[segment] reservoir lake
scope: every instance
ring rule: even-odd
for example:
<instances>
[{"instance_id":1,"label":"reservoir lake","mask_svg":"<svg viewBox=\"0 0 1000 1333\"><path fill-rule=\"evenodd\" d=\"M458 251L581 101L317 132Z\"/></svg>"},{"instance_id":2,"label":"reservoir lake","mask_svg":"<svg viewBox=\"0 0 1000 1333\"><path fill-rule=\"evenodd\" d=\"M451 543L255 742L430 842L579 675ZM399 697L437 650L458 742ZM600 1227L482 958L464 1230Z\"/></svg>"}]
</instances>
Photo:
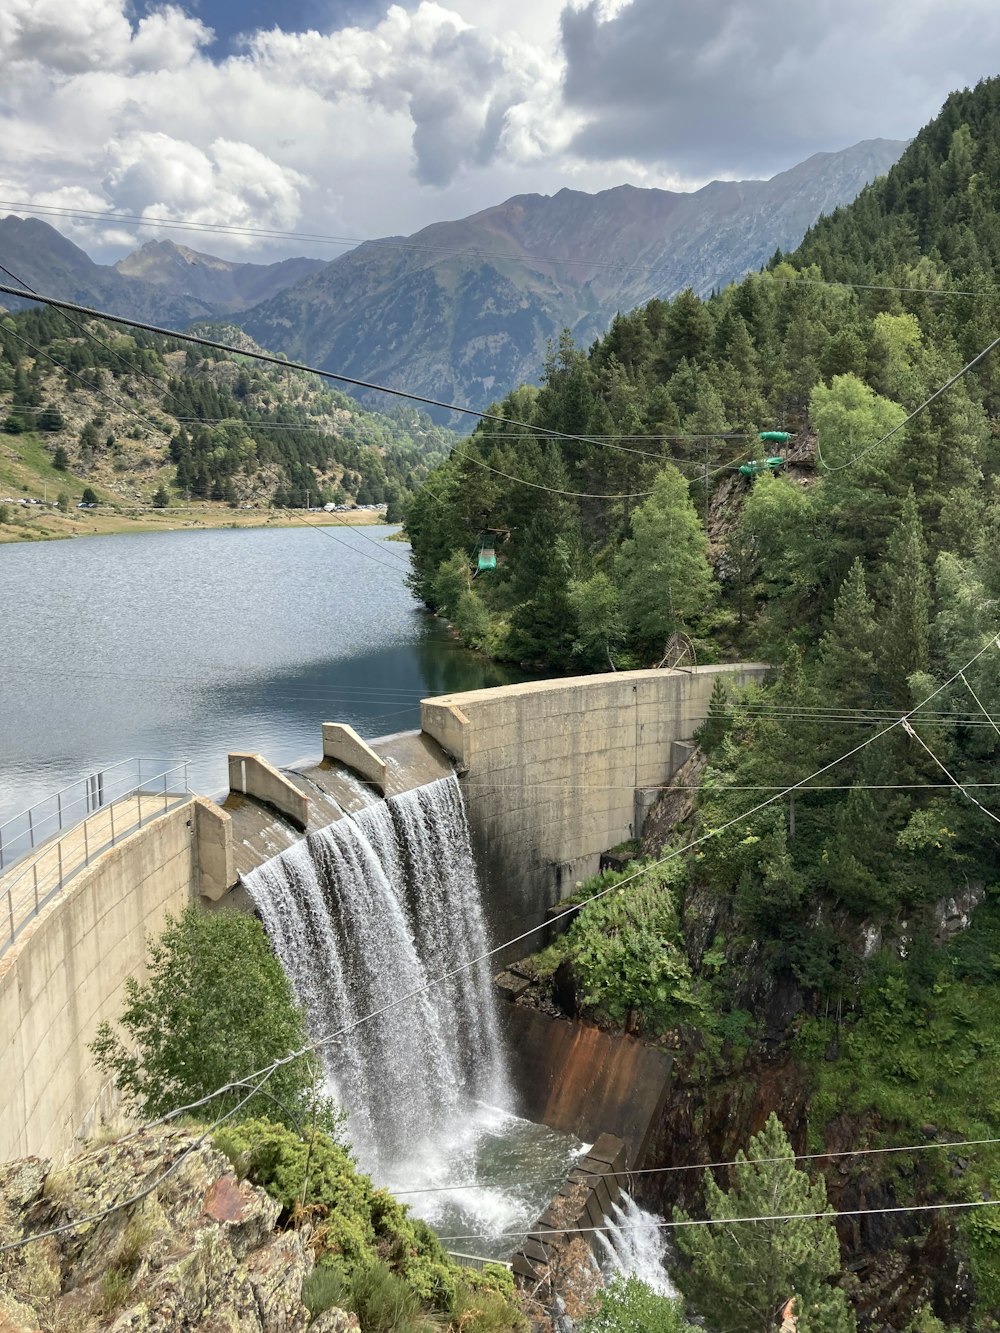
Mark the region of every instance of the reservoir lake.
<instances>
[{"instance_id":1,"label":"reservoir lake","mask_svg":"<svg viewBox=\"0 0 1000 1333\"><path fill-rule=\"evenodd\" d=\"M524 679L458 646L443 624L423 611L406 586L410 547L386 539L394 527L317 527L199 530L0 545L0 824L60 787L130 757L190 761L189 783L196 791L215 796L227 786L226 755L231 750L255 750L277 765L319 758L322 721L347 722L368 739L418 727L420 697Z\"/></svg>"}]
</instances>

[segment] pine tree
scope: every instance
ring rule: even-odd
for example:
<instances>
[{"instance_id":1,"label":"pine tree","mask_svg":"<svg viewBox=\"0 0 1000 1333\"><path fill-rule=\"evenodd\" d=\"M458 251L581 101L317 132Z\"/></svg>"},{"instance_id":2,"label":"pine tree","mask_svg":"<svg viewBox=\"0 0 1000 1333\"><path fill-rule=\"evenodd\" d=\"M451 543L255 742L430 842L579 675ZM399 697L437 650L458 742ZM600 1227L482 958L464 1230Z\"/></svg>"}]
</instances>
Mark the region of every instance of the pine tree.
<instances>
[{"instance_id":1,"label":"pine tree","mask_svg":"<svg viewBox=\"0 0 1000 1333\"><path fill-rule=\"evenodd\" d=\"M824 1214L828 1208L822 1176L812 1185L806 1172L797 1169L786 1133L773 1112L759 1134L750 1139L747 1154L737 1153L731 1190L722 1190L707 1171L705 1178L705 1210L708 1217L721 1225L680 1227L675 1232L677 1246L689 1264L676 1274L684 1294L714 1329L735 1333L773 1333L788 1301L792 1299L799 1333L852 1333L856 1325L843 1291L829 1282L840 1270L840 1248L833 1223L822 1216L783 1221L727 1222L738 1218L768 1218L791 1214ZM675 1210L675 1221L690 1222L686 1212Z\"/></svg>"},{"instance_id":2,"label":"pine tree","mask_svg":"<svg viewBox=\"0 0 1000 1333\"><path fill-rule=\"evenodd\" d=\"M926 671L928 663L928 645L931 599L922 526L913 490L907 496L899 522L889 539L883 583L882 642L879 656L883 676L888 687L899 703L910 703L908 678L916 672Z\"/></svg>"},{"instance_id":3,"label":"pine tree","mask_svg":"<svg viewBox=\"0 0 1000 1333\"><path fill-rule=\"evenodd\" d=\"M622 545L619 559L624 601L632 635L640 652L649 657L659 657L671 632L697 630L713 611L718 590L707 557L707 545L702 525L689 496L687 482L677 469L669 465L657 477L652 495L634 512L632 523L633 536Z\"/></svg>"},{"instance_id":4,"label":"pine tree","mask_svg":"<svg viewBox=\"0 0 1000 1333\"><path fill-rule=\"evenodd\" d=\"M875 651L877 636L874 604L868 596L864 569L860 560L856 560L841 586L835 602L831 624L821 640L818 684L828 697L829 702L848 709L862 708L870 706L875 672Z\"/></svg>"}]
</instances>

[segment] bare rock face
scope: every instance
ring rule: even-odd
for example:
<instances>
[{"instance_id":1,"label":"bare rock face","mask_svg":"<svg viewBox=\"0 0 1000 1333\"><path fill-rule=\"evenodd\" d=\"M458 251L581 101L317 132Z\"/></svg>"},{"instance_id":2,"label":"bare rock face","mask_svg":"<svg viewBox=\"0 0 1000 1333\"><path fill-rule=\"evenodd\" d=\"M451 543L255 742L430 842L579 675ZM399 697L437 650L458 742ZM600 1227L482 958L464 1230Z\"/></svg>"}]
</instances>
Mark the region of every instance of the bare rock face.
<instances>
[{"instance_id":1,"label":"bare rock face","mask_svg":"<svg viewBox=\"0 0 1000 1333\"><path fill-rule=\"evenodd\" d=\"M28 1244L0 1255L0 1330L4 1333L38 1333L42 1329L71 1329L76 1333L108 1328L115 1333L304 1333L310 1317L301 1300L302 1283L313 1262L298 1233L274 1231L280 1206L261 1189L236 1178L228 1161L193 1132L161 1128L85 1152L64 1167L33 1158L0 1166L0 1245L30 1239ZM344 1333L357 1326L356 1317L330 1310L311 1327L324 1333ZM126 1205L94 1221L83 1221L119 1204ZM155 1181L155 1188L141 1200L127 1203Z\"/></svg>"}]
</instances>

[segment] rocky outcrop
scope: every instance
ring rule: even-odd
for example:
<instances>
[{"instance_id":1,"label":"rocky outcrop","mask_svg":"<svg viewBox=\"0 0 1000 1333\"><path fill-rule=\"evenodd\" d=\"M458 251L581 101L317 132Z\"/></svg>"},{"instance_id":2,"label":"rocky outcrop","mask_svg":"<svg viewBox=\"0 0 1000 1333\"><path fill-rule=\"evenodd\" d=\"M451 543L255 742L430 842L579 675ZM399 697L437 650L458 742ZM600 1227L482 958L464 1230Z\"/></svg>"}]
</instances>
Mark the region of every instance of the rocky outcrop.
<instances>
[{"instance_id":1,"label":"rocky outcrop","mask_svg":"<svg viewBox=\"0 0 1000 1333\"><path fill-rule=\"evenodd\" d=\"M38 1333L41 1329L75 1333L107 1328L117 1333L300 1333L310 1321L301 1299L302 1284L313 1263L302 1233L275 1231L280 1206L261 1189L237 1178L228 1160L191 1131L160 1128L90 1149L62 1167L36 1157L0 1166L0 1246L29 1242L0 1254L0 1329L5 1333ZM330 1310L309 1327L319 1333L344 1333L357 1326L356 1316ZM142 1199L128 1203L150 1185L156 1186Z\"/></svg>"}]
</instances>

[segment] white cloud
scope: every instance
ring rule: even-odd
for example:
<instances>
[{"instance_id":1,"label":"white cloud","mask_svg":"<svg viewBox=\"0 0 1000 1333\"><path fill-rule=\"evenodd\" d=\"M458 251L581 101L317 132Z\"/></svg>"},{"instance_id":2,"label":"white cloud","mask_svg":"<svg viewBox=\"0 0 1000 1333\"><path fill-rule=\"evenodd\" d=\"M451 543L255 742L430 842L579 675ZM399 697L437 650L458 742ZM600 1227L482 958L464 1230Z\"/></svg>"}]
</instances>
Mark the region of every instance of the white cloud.
<instances>
[{"instance_id":1,"label":"white cloud","mask_svg":"<svg viewBox=\"0 0 1000 1333\"><path fill-rule=\"evenodd\" d=\"M143 18L134 32L120 0L5 0L0 15L0 63L7 67L20 63L34 64L55 74L72 75L87 71L126 68L137 70L177 69L188 63L211 36L209 28L172 4Z\"/></svg>"},{"instance_id":2,"label":"white cloud","mask_svg":"<svg viewBox=\"0 0 1000 1333\"><path fill-rule=\"evenodd\" d=\"M4 170L17 197L33 200L70 188L97 193L104 207L134 214L354 234L409 230L447 211L438 192L476 177L483 192L476 204L496 201L489 180L532 169L566 142L580 118L560 111L560 64L519 35L478 28L455 10L430 0L411 6L391 5L375 25L346 27L332 33L259 31L238 55L214 61L206 49L210 31L173 5L130 25L124 0L5 0L0 6L0 59L9 75L0 94L0 142L6 143ZM221 248L252 247L254 241L230 238ZM549 25L554 39L556 12L550 1Z\"/></svg>"},{"instance_id":3,"label":"white cloud","mask_svg":"<svg viewBox=\"0 0 1000 1333\"><path fill-rule=\"evenodd\" d=\"M843 147L861 137L912 134L935 110L950 89L1000 64L1000 25L993 0L869 0L821 0L793 7L774 0L560 0L389 0L371 22L324 32L255 31L237 54L220 59L192 0L166 5L132 23L132 0L0 0L0 189L6 199L73 202L155 218L183 216L199 221L358 236L408 232L439 218L463 216L521 192L605 188L623 181L672 188L703 183L709 176L781 169L819 148ZM68 221L60 227L104 258L123 243L121 231ZM226 255L261 248L259 241L220 235L199 243ZM276 242L267 253L335 250ZM171 233L137 226L135 240Z\"/></svg>"},{"instance_id":4,"label":"white cloud","mask_svg":"<svg viewBox=\"0 0 1000 1333\"><path fill-rule=\"evenodd\" d=\"M298 172L279 165L249 144L217 138L204 150L161 133L139 131L115 140L108 146L109 167L104 181L106 193L118 210L153 219L180 217L199 223L246 225L287 229L296 223L300 209L299 189L307 182Z\"/></svg>"}]
</instances>

